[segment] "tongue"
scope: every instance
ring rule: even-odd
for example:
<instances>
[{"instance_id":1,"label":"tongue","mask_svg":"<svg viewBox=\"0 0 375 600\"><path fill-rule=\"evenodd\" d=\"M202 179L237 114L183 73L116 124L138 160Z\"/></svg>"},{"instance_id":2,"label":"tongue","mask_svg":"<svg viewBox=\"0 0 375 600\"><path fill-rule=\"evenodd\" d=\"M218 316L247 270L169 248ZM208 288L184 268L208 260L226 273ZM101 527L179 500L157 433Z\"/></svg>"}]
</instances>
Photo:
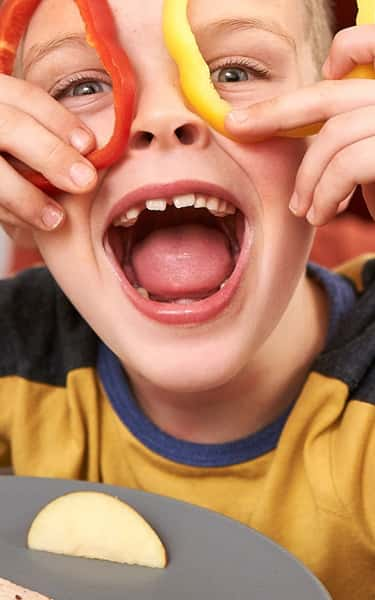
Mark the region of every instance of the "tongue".
<instances>
[{"instance_id":1,"label":"tongue","mask_svg":"<svg viewBox=\"0 0 375 600\"><path fill-rule=\"evenodd\" d=\"M152 295L161 299L197 299L205 297L217 290L234 269L235 264L226 235L217 229L195 224L170 227L156 230L134 246L132 254L132 266L138 284Z\"/></svg>"}]
</instances>

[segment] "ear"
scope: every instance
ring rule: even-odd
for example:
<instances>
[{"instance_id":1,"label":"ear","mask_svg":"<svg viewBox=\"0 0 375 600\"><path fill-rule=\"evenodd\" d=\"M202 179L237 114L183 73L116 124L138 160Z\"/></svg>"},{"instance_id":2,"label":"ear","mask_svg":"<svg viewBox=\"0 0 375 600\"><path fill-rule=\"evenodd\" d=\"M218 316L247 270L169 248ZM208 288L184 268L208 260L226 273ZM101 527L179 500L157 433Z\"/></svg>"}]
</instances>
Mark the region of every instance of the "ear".
<instances>
[{"instance_id":1,"label":"ear","mask_svg":"<svg viewBox=\"0 0 375 600\"><path fill-rule=\"evenodd\" d=\"M13 241L16 246L21 248L28 249L37 249L34 239L33 233L31 229L24 228L14 225L2 225L3 228L7 234Z\"/></svg>"}]
</instances>

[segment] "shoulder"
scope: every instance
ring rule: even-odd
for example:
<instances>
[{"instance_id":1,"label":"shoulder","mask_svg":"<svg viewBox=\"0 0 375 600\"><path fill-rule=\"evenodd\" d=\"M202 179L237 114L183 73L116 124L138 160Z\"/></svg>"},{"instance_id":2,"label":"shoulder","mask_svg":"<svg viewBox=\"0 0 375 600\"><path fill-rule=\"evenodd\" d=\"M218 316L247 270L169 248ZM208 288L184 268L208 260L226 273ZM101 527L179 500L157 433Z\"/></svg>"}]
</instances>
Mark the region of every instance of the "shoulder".
<instances>
[{"instance_id":1,"label":"shoulder","mask_svg":"<svg viewBox=\"0 0 375 600\"><path fill-rule=\"evenodd\" d=\"M46 268L32 268L14 277L0 281L0 342L3 350L0 356L0 376L15 375L48 383L53 378L53 383L63 385L65 380L67 371L84 366L91 366L95 363L96 349L96 338L94 334L60 289Z\"/></svg>"},{"instance_id":2,"label":"shoulder","mask_svg":"<svg viewBox=\"0 0 375 600\"><path fill-rule=\"evenodd\" d=\"M352 310L343 319L334 337L326 350L317 360L314 370L319 373L344 382L349 387L349 397L355 396L368 403L375 404L375 254L362 256L339 267L336 272L350 281L356 292L356 300Z\"/></svg>"}]
</instances>

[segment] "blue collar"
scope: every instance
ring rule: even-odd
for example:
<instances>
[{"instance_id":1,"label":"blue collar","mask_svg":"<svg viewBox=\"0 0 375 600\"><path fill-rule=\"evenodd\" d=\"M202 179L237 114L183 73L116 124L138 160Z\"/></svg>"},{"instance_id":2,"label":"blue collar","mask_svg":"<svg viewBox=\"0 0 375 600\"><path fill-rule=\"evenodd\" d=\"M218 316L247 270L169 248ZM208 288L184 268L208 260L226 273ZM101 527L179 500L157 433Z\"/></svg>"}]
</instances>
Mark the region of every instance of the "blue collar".
<instances>
[{"instance_id":1,"label":"blue collar","mask_svg":"<svg viewBox=\"0 0 375 600\"><path fill-rule=\"evenodd\" d=\"M151 422L139 407L133 394L126 374L119 360L105 344L100 342L97 366L100 378L114 410L122 422L139 441L152 451L176 463L198 467L223 467L237 464L257 458L275 449L285 424L294 404L276 420L265 428L242 439L224 444L201 444L183 441L175 438L162 431ZM329 301L329 325L326 345L329 346L341 321L352 309L356 300L356 294L353 286L347 279L311 263L308 267L308 275L318 281L326 291Z\"/></svg>"}]
</instances>

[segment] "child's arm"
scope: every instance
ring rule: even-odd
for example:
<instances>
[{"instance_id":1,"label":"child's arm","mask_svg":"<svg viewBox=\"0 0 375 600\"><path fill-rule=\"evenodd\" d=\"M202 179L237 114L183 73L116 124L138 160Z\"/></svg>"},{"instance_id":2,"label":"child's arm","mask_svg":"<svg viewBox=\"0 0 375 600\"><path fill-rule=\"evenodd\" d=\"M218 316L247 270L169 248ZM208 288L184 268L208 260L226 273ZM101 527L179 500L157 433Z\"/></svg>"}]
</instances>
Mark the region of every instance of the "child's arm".
<instances>
[{"instance_id":1,"label":"child's arm","mask_svg":"<svg viewBox=\"0 0 375 600\"><path fill-rule=\"evenodd\" d=\"M0 154L0 167L0 222L10 235L17 235L17 239L28 238L32 227L44 230L52 230L62 222L64 216L63 209L57 202L28 182L15 169L9 160L9 156L13 157L40 172L58 188L71 193L83 193L93 188L97 179L96 174L91 165L80 152L85 154L95 146L93 135L77 117L38 87L22 80L0 74ZM72 174L79 175L79 165L89 167L93 173L93 181L82 186L73 181Z\"/></svg>"},{"instance_id":2,"label":"child's arm","mask_svg":"<svg viewBox=\"0 0 375 600\"><path fill-rule=\"evenodd\" d=\"M375 63L375 26L360 26L341 31L335 39L323 71L326 80L283 96L254 105L241 112L236 120L234 112L228 117L226 125L230 132L246 142L267 138L293 128L319 122L326 122L319 134L313 138L298 172L291 209L300 217L306 216L313 225L322 225L346 208L356 185L362 185L368 209L375 219L375 80L353 79L336 80L344 77L357 65Z\"/></svg>"}]
</instances>

